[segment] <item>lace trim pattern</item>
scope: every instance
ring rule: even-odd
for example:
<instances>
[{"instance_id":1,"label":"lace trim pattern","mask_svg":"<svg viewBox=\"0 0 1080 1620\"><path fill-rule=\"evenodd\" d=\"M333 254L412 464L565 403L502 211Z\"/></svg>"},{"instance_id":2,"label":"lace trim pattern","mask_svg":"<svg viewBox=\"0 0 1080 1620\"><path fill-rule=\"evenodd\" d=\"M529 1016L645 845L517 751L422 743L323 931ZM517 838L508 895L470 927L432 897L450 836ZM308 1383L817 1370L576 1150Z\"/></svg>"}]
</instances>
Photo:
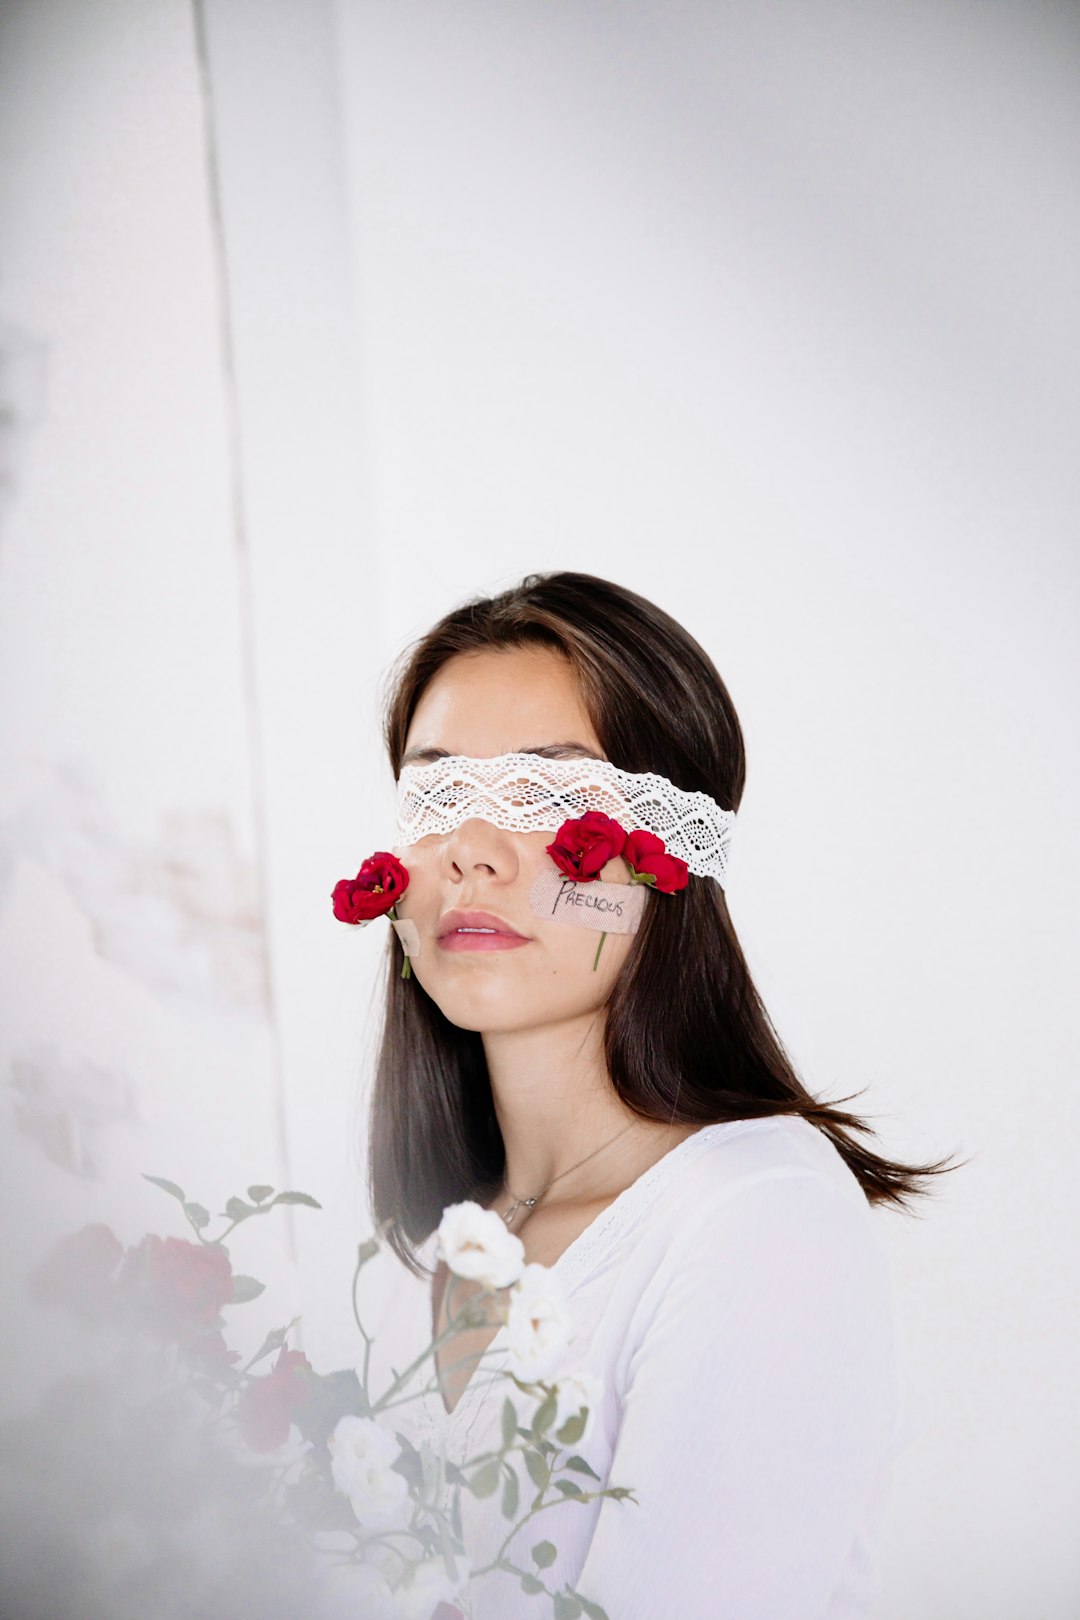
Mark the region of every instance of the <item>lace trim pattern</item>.
<instances>
[{"instance_id":1,"label":"lace trim pattern","mask_svg":"<svg viewBox=\"0 0 1080 1620\"><path fill-rule=\"evenodd\" d=\"M403 766L398 779L397 818L399 844L407 846L431 834L446 835L467 819L478 816L505 830L556 832L563 821L597 810L617 820L629 831L645 829L662 838L669 853L684 861L693 874L715 877L723 887L736 812L725 810L706 792L682 790L665 777L652 772L632 773L601 759L550 760L534 754L510 753L488 758L447 755L428 764Z\"/></svg>"}]
</instances>

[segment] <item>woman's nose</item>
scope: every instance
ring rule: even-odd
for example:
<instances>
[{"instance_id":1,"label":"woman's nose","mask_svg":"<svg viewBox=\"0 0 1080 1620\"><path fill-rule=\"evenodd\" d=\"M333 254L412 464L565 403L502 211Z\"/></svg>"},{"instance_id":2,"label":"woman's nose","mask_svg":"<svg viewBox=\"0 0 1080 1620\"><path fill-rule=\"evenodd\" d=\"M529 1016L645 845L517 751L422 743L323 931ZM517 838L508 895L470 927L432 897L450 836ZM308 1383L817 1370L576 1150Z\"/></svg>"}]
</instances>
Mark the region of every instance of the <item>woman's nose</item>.
<instances>
[{"instance_id":1,"label":"woman's nose","mask_svg":"<svg viewBox=\"0 0 1080 1620\"><path fill-rule=\"evenodd\" d=\"M448 840L447 853L450 864L464 876L478 870L486 874L504 878L513 876L517 868L517 856L510 837L491 823L477 817L462 822Z\"/></svg>"}]
</instances>

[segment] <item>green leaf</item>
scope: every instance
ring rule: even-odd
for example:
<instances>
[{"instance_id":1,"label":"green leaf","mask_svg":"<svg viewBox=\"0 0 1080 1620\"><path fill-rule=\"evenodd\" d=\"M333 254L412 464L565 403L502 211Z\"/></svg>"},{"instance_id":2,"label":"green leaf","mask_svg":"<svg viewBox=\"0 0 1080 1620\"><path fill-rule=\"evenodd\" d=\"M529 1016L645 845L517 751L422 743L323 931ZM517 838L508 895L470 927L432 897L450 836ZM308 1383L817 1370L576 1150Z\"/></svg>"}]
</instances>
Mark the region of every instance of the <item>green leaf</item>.
<instances>
[{"instance_id":1,"label":"green leaf","mask_svg":"<svg viewBox=\"0 0 1080 1620\"><path fill-rule=\"evenodd\" d=\"M439 1459L426 1441L421 1444L419 1452L422 1478L425 1493L429 1498L434 1499L438 1489L440 1477Z\"/></svg>"},{"instance_id":2,"label":"green leaf","mask_svg":"<svg viewBox=\"0 0 1080 1620\"><path fill-rule=\"evenodd\" d=\"M271 1330L266 1336L259 1350L247 1365L251 1367L273 1351L280 1348L284 1344L287 1333L300 1317L296 1317L287 1326Z\"/></svg>"},{"instance_id":3,"label":"green leaf","mask_svg":"<svg viewBox=\"0 0 1080 1620\"><path fill-rule=\"evenodd\" d=\"M256 1208L237 1197L231 1197L227 1202L224 1214L235 1222L241 1221L258 1212Z\"/></svg>"},{"instance_id":4,"label":"green leaf","mask_svg":"<svg viewBox=\"0 0 1080 1620\"><path fill-rule=\"evenodd\" d=\"M290 1513L307 1529L323 1531L347 1531L356 1529L356 1517L347 1499L335 1490L327 1479L316 1473L311 1473L288 1485L286 1493Z\"/></svg>"},{"instance_id":5,"label":"green leaf","mask_svg":"<svg viewBox=\"0 0 1080 1620\"><path fill-rule=\"evenodd\" d=\"M513 1521L519 1507L520 1489L517 1474L511 1465L507 1464L507 1475L502 1498L501 1509L504 1518Z\"/></svg>"},{"instance_id":6,"label":"green leaf","mask_svg":"<svg viewBox=\"0 0 1080 1620\"><path fill-rule=\"evenodd\" d=\"M358 1247L357 1262L357 1271L378 1253L380 1246L378 1240L372 1236Z\"/></svg>"},{"instance_id":7,"label":"green leaf","mask_svg":"<svg viewBox=\"0 0 1080 1620\"><path fill-rule=\"evenodd\" d=\"M234 1274L232 1280L232 1294L230 1303L245 1303L259 1296L265 1290L265 1285L252 1277L240 1274Z\"/></svg>"},{"instance_id":8,"label":"green leaf","mask_svg":"<svg viewBox=\"0 0 1080 1620\"><path fill-rule=\"evenodd\" d=\"M555 1482L555 1488L560 1491L566 1496L581 1499L584 1495L582 1488L574 1481L561 1479Z\"/></svg>"},{"instance_id":9,"label":"green leaf","mask_svg":"<svg viewBox=\"0 0 1080 1620\"><path fill-rule=\"evenodd\" d=\"M272 1200L273 1204L303 1205L317 1209L323 1208L312 1196L305 1193L293 1191L284 1191L276 1195Z\"/></svg>"},{"instance_id":10,"label":"green leaf","mask_svg":"<svg viewBox=\"0 0 1080 1620\"><path fill-rule=\"evenodd\" d=\"M589 1620L609 1620L608 1615L601 1605L587 1599L574 1589L568 1586L567 1589L577 1598Z\"/></svg>"},{"instance_id":11,"label":"green leaf","mask_svg":"<svg viewBox=\"0 0 1080 1620\"><path fill-rule=\"evenodd\" d=\"M587 1408L566 1420L560 1429L556 1431L556 1438L564 1445L573 1444L582 1437L587 1421Z\"/></svg>"},{"instance_id":12,"label":"green leaf","mask_svg":"<svg viewBox=\"0 0 1080 1620\"><path fill-rule=\"evenodd\" d=\"M508 1448L513 1445L517 1437L517 1414L513 1402L506 1396L503 1404L501 1417L502 1421L502 1434L504 1447Z\"/></svg>"},{"instance_id":13,"label":"green leaf","mask_svg":"<svg viewBox=\"0 0 1080 1620\"><path fill-rule=\"evenodd\" d=\"M325 1446L339 1419L345 1415L368 1416L368 1404L356 1373L351 1367L322 1376L311 1371L306 1375L307 1389L303 1404L292 1414L304 1440L310 1440L315 1447Z\"/></svg>"},{"instance_id":14,"label":"green leaf","mask_svg":"<svg viewBox=\"0 0 1080 1620\"><path fill-rule=\"evenodd\" d=\"M182 1189L172 1181L142 1173L144 1179L160 1188L183 1203L186 1197Z\"/></svg>"},{"instance_id":15,"label":"green leaf","mask_svg":"<svg viewBox=\"0 0 1080 1620\"><path fill-rule=\"evenodd\" d=\"M582 1614L582 1606L576 1597L557 1592L554 1596L554 1606L553 1610L554 1620L575 1620Z\"/></svg>"},{"instance_id":16,"label":"green leaf","mask_svg":"<svg viewBox=\"0 0 1080 1620\"><path fill-rule=\"evenodd\" d=\"M493 1495L498 1485L501 1466L498 1459L492 1459L481 1467L473 1476L469 1484L473 1494L479 1498L485 1498Z\"/></svg>"},{"instance_id":17,"label":"green leaf","mask_svg":"<svg viewBox=\"0 0 1080 1620\"><path fill-rule=\"evenodd\" d=\"M523 1573L520 1584L523 1591L531 1595L541 1594L546 1590L542 1582L536 1577L529 1573Z\"/></svg>"},{"instance_id":18,"label":"green leaf","mask_svg":"<svg viewBox=\"0 0 1080 1620\"><path fill-rule=\"evenodd\" d=\"M209 1224L210 1216L205 1207L195 1202L185 1202L183 1206L184 1211L193 1226L201 1230Z\"/></svg>"},{"instance_id":19,"label":"green leaf","mask_svg":"<svg viewBox=\"0 0 1080 1620\"><path fill-rule=\"evenodd\" d=\"M534 1562L541 1568L547 1568L554 1562L557 1556L557 1548L550 1540L542 1540L531 1549Z\"/></svg>"},{"instance_id":20,"label":"green leaf","mask_svg":"<svg viewBox=\"0 0 1080 1620\"><path fill-rule=\"evenodd\" d=\"M542 1491L547 1487L550 1479L550 1468L540 1452L530 1449L525 1451L524 1456L527 1470L534 1484Z\"/></svg>"},{"instance_id":21,"label":"green leaf","mask_svg":"<svg viewBox=\"0 0 1080 1620\"><path fill-rule=\"evenodd\" d=\"M585 1459L579 1455L574 1455L566 1461L565 1466L569 1469L573 1469L587 1474L599 1481L600 1477Z\"/></svg>"},{"instance_id":22,"label":"green leaf","mask_svg":"<svg viewBox=\"0 0 1080 1620\"><path fill-rule=\"evenodd\" d=\"M248 1197L258 1204L264 1202L274 1191L273 1187L262 1185L253 1185L247 1188Z\"/></svg>"},{"instance_id":23,"label":"green leaf","mask_svg":"<svg viewBox=\"0 0 1080 1620\"><path fill-rule=\"evenodd\" d=\"M533 1419L532 1426L532 1432L534 1437L537 1441L554 1420L558 1405L556 1392L552 1390L541 1403Z\"/></svg>"}]
</instances>

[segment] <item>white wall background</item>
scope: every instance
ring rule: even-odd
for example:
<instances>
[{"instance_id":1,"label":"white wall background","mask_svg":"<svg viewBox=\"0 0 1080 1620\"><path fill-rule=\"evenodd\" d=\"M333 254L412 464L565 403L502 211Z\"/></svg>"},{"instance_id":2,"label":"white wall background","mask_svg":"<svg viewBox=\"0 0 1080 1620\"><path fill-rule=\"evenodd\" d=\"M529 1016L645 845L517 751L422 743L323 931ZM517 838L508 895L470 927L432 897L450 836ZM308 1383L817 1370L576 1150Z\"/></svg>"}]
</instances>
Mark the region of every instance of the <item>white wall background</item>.
<instances>
[{"instance_id":1,"label":"white wall background","mask_svg":"<svg viewBox=\"0 0 1080 1620\"><path fill-rule=\"evenodd\" d=\"M304 1187L326 1207L250 1234L242 1263L273 1284L244 1319L252 1334L302 1308L306 1350L324 1368L355 1353L345 1294L355 1241L367 1233L362 1136L378 946L332 923L328 889L385 835L392 797L377 738L376 685L393 654L451 604L537 569L577 566L649 594L700 638L727 679L748 736L749 775L728 896L763 991L813 1090L857 1101L894 1157L974 1156L913 1219L883 1213L907 1366L922 1401L922 1429L901 1461L882 1551L883 1620L1073 1620L1080 1607L1080 1409L1075 1390L1078 1101L1070 1011L1077 975L1076 526L1078 14L1063 4L589 4L579 0L206 0L23 0L5 7L0 38L0 375L4 485L0 538L0 922L7 1206L0 1230L9 1275L74 1222L107 1217L129 1239L171 1215L137 1172L171 1175L209 1204L258 1179Z\"/></svg>"}]
</instances>

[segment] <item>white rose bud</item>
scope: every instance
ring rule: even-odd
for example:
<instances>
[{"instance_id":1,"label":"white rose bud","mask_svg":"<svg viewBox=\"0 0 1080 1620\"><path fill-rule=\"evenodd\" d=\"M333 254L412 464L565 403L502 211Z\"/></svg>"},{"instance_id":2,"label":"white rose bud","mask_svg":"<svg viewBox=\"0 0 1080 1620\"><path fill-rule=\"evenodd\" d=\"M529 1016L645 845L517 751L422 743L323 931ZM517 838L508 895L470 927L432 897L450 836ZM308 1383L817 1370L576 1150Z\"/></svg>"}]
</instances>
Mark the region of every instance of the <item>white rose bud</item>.
<instances>
[{"instance_id":1,"label":"white rose bud","mask_svg":"<svg viewBox=\"0 0 1080 1620\"><path fill-rule=\"evenodd\" d=\"M444 1209L438 1232L437 1254L455 1275L475 1281L492 1290L508 1287L520 1277L524 1262L524 1246L517 1236L509 1232L500 1215L492 1210L485 1210L476 1202L470 1200L448 1206Z\"/></svg>"},{"instance_id":2,"label":"white rose bud","mask_svg":"<svg viewBox=\"0 0 1080 1620\"><path fill-rule=\"evenodd\" d=\"M360 1523L370 1531L398 1527L408 1519L410 1501L409 1485L404 1476L391 1467L397 1456L397 1444L374 1419L347 1414L339 1420L328 1441L332 1475L336 1488L347 1496Z\"/></svg>"},{"instance_id":3,"label":"white rose bud","mask_svg":"<svg viewBox=\"0 0 1080 1620\"><path fill-rule=\"evenodd\" d=\"M565 1290L558 1276L552 1269L534 1262L526 1265L519 1281L511 1291L507 1327L509 1346L508 1367L516 1376L527 1383L551 1378L562 1364L569 1344L571 1321Z\"/></svg>"}]
</instances>

